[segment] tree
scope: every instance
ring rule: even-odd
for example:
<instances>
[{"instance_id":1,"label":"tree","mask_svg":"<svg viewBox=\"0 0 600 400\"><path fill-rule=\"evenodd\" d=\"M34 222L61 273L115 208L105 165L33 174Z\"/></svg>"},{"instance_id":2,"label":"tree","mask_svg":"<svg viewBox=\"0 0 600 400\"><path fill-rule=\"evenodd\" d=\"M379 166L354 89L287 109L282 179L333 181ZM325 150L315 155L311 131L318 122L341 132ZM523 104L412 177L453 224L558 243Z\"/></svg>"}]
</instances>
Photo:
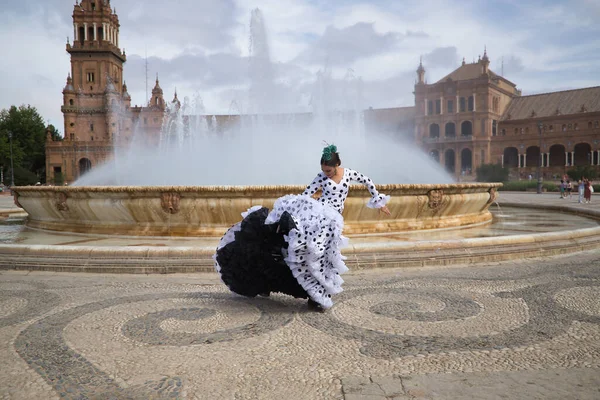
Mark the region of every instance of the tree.
<instances>
[{"instance_id":1,"label":"tree","mask_svg":"<svg viewBox=\"0 0 600 400\"><path fill-rule=\"evenodd\" d=\"M477 182L504 182L508 181L509 172L508 168L504 168L499 164L483 164L476 170Z\"/></svg>"},{"instance_id":2,"label":"tree","mask_svg":"<svg viewBox=\"0 0 600 400\"><path fill-rule=\"evenodd\" d=\"M567 175L574 181L579 181L583 177L591 179L595 179L597 176L596 170L592 167L588 165L583 166L577 166L567 171Z\"/></svg>"},{"instance_id":3,"label":"tree","mask_svg":"<svg viewBox=\"0 0 600 400\"><path fill-rule=\"evenodd\" d=\"M52 140L55 141L62 141L63 139L62 135L60 133L56 128L54 125L50 124L47 128L47 131L50 131Z\"/></svg>"},{"instance_id":4,"label":"tree","mask_svg":"<svg viewBox=\"0 0 600 400\"><path fill-rule=\"evenodd\" d=\"M15 171L20 167L40 177L45 177L45 149L46 127L43 119L37 111L36 108L29 105L22 105L18 107L12 106L8 109L3 109L0 113L0 162L4 168L5 176L10 172L10 146L9 131L12 135L12 145L13 163ZM60 135L53 126L52 129L52 134L60 137Z\"/></svg>"}]
</instances>

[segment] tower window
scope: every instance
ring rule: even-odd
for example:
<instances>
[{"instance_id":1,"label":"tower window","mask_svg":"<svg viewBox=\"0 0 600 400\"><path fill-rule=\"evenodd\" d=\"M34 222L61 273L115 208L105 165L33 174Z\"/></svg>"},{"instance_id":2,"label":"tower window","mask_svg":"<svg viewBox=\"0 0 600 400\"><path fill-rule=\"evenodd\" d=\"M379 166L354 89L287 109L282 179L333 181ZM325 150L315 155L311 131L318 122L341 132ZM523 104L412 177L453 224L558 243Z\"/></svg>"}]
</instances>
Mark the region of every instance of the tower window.
<instances>
[{"instance_id":1,"label":"tower window","mask_svg":"<svg viewBox=\"0 0 600 400\"><path fill-rule=\"evenodd\" d=\"M75 135L74 133L70 133L70 140L73 141L75 140Z\"/></svg>"},{"instance_id":2,"label":"tower window","mask_svg":"<svg viewBox=\"0 0 600 400\"><path fill-rule=\"evenodd\" d=\"M94 127L93 123L91 124L90 125L90 131L94 132L92 131L94 131Z\"/></svg>"},{"instance_id":3,"label":"tower window","mask_svg":"<svg viewBox=\"0 0 600 400\"><path fill-rule=\"evenodd\" d=\"M74 104L74 103L73 99L70 99L69 101L69 105L73 106Z\"/></svg>"},{"instance_id":4,"label":"tower window","mask_svg":"<svg viewBox=\"0 0 600 400\"><path fill-rule=\"evenodd\" d=\"M91 3L91 7L92 11L95 11L96 9L96 5L95 3Z\"/></svg>"},{"instance_id":5,"label":"tower window","mask_svg":"<svg viewBox=\"0 0 600 400\"><path fill-rule=\"evenodd\" d=\"M87 75L87 82L91 83L95 82L95 76L93 72L88 72Z\"/></svg>"}]
</instances>

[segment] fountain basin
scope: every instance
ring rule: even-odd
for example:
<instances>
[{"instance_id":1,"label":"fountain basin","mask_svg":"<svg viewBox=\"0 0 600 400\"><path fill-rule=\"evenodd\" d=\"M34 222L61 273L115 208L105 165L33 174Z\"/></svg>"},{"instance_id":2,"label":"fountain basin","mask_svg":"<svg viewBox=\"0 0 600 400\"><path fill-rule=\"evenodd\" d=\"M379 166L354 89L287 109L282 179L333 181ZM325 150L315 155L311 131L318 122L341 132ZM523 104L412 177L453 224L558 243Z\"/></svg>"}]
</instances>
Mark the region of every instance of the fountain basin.
<instances>
[{"instance_id":1,"label":"fountain basin","mask_svg":"<svg viewBox=\"0 0 600 400\"><path fill-rule=\"evenodd\" d=\"M289 193L301 193L305 187L298 185L282 186L169 186L17 187L13 189L15 203L28 213L27 227L57 231L99 234L144 236L215 237L221 236L230 226L240 221L242 212L255 205L262 205L270 209L276 199ZM460 227L491 222L492 216L487 207L496 199L499 183L475 183L471 184L405 184L377 185L380 192L391 195L391 200L388 205L392 215L388 217L365 206L370 195L363 186L352 186L345 205L344 215L346 235L373 234L415 230Z\"/></svg>"}]
</instances>

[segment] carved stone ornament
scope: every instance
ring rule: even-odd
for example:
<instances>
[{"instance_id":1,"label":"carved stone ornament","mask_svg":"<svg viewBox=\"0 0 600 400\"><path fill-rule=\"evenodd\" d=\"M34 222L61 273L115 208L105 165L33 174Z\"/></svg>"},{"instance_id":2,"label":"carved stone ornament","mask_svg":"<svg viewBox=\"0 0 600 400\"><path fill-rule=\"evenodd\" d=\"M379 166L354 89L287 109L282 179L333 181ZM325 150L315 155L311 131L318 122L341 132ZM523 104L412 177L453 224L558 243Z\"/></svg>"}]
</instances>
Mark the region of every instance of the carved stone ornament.
<instances>
[{"instance_id":1,"label":"carved stone ornament","mask_svg":"<svg viewBox=\"0 0 600 400\"><path fill-rule=\"evenodd\" d=\"M433 189L428 192L428 196L429 200L428 204L429 208L435 211L436 211L442 207L443 203L443 197L444 195L443 190L439 189Z\"/></svg>"},{"instance_id":2,"label":"carved stone ornament","mask_svg":"<svg viewBox=\"0 0 600 400\"><path fill-rule=\"evenodd\" d=\"M175 214L179 212L180 194L175 192L165 192L161 194L161 206L164 211L170 214Z\"/></svg>"},{"instance_id":3,"label":"carved stone ornament","mask_svg":"<svg viewBox=\"0 0 600 400\"><path fill-rule=\"evenodd\" d=\"M498 197L497 189L496 188L492 188L488 191L490 195L490 197L487 203L487 204L491 204L496 201L496 200Z\"/></svg>"},{"instance_id":4,"label":"carved stone ornament","mask_svg":"<svg viewBox=\"0 0 600 400\"><path fill-rule=\"evenodd\" d=\"M23 208L19 202L18 200L19 194L15 192L13 192L13 197L14 203L17 207L22 208Z\"/></svg>"},{"instance_id":5,"label":"carved stone ornament","mask_svg":"<svg viewBox=\"0 0 600 400\"><path fill-rule=\"evenodd\" d=\"M69 211L69 208L67 204L67 200L68 196L65 192L59 192L57 193L56 194L56 201L55 205L58 211Z\"/></svg>"}]
</instances>

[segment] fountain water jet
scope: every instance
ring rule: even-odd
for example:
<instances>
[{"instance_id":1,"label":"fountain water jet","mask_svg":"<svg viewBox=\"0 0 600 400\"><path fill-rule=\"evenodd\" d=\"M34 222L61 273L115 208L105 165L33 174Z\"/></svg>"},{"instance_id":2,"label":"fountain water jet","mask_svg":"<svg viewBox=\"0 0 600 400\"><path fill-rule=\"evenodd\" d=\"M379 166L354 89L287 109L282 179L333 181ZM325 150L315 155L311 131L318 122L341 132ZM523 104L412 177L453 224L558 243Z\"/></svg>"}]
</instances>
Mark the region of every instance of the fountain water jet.
<instances>
[{"instance_id":1,"label":"fountain water jet","mask_svg":"<svg viewBox=\"0 0 600 400\"><path fill-rule=\"evenodd\" d=\"M312 113L283 113L279 99L270 57L264 20L259 10L254 10L251 17L250 64L251 87L249 92L252 114L220 117L204 115L204 106L198 95L192 102L185 98L182 105L176 97L166 110L159 146L139 145L123 149L121 140L115 136L115 159L85 174L71 187L15 188L15 201L29 213L28 226L50 230L125 235L174 236L219 236L240 218L240 213L259 203L269 208L276 198L285 194L301 192L319 170L318 162L323 140L336 143L347 166L365 172L379 184L382 192L391 195L392 218L383 217L365 206L366 190L352 188L345 207L346 234L368 234L420 229L455 227L488 222L492 219L487 207L495 199L497 184L450 184L451 180L431 159L411 145L390 139L370 127L366 130L363 117L360 80L349 69L342 83L341 98L337 96L331 71L326 68L318 73L311 100Z\"/></svg>"}]
</instances>

